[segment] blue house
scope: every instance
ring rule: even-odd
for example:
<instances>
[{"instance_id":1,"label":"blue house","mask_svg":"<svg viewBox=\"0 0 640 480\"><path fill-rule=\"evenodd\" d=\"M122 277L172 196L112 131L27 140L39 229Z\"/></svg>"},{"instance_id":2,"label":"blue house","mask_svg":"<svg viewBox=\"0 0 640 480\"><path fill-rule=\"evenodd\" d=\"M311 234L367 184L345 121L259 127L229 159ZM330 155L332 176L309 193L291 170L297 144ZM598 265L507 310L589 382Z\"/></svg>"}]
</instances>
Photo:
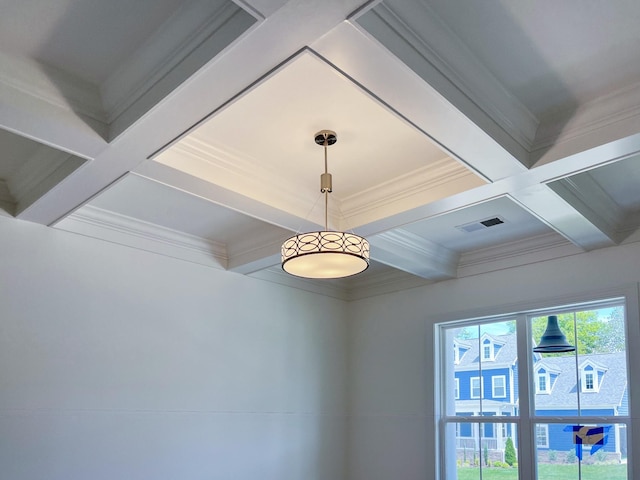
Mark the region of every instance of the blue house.
<instances>
[{"instance_id":1,"label":"blue house","mask_svg":"<svg viewBox=\"0 0 640 480\"><path fill-rule=\"evenodd\" d=\"M628 396L625 367L625 352L618 353L579 355L577 365L575 357L545 357L533 353L534 405L536 414L542 416L576 416L579 410L582 416L609 416L626 415L628 411ZM462 416L516 416L519 408L516 335L496 335L484 334L480 339L464 340L454 339L454 391L456 414ZM490 450L504 450L506 437L516 438L509 423L498 428L493 424L460 423L456 433L457 448L477 451L485 446ZM536 427L536 443L539 451L570 451L575 448L572 433L564 430L565 425L538 423ZM626 456L626 438L623 425L612 425L608 433L608 440L602 451Z\"/></svg>"},{"instance_id":2,"label":"blue house","mask_svg":"<svg viewBox=\"0 0 640 480\"><path fill-rule=\"evenodd\" d=\"M625 352L618 353L579 355L577 365L575 357L553 357L537 358L533 367L535 388L535 411L538 416L573 416L578 414L578 408L582 416L616 416L628 414L628 393L625 366ZM539 450L567 451L574 448L572 435L564 430L562 425L536 424L536 442ZM626 436L623 425L612 425L608 435L608 439L602 450L606 452L616 453L626 457Z\"/></svg>"},{"instance_id":3,"label":"blue house","mask_svg":"<svg viewBox=\"0 0 640 480\"><path fill-rule=\"evenodd\" d=\"M478 340L454 340L455 386L456 414L463 416L512 416L517 414L518 402L517 373L517 352L515 335L493 335L485 334ZM482 446L492 450L503 450L506 438L514 436L510 424L498 429L494 428L494 424L482 424L464 423L458 425L457 440L458 448L478 449L476 442L479 438Z\"/></svg>"}]
</instances>

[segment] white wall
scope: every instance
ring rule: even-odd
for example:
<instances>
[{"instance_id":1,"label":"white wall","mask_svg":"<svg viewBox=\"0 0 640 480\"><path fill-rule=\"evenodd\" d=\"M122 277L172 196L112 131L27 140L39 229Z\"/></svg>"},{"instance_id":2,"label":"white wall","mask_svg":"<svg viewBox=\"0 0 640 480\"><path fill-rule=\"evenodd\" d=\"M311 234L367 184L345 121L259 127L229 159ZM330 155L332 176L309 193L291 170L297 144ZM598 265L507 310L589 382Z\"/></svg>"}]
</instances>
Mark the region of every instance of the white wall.
<instances>
[{"instance_id":1,"label":"white wall","mask_svg":"<svg viewBox=\"0 0 640 480\"><path fill-rule=\"evenodd\" d=\"M233 274L10 219L0 218L0 478L15 480L135 479L334 480L344 479L346 423L346 310L343 302Z\"/></svg>"},{"instance_id":2,"label":"white wall","mask_svg":"<svg viewBox=\"0 0 640 480\"><path fill-rule=\"evenodd\" d=\"M436 457L435 450L433 323L440 321L469 318L492 313L507 313L526 308L558 305L594 295L593 300L608 290L632 292L635 304L628 305L629 325L637 338L640 325L638 318L637 284L640 280L640 244L635 243L521 267L446 282L350 303L350 388L349 480L424 480L434 478ZM640 390L640 374L639 369L631 369L631 396L636 412L640 411ZM640 365L640 348L630 348L630 365ZM640 427L635 419L634 436L640 439ZM640 466L634 465L633 478L640 478Z\"/></svg>"}]
</instances>

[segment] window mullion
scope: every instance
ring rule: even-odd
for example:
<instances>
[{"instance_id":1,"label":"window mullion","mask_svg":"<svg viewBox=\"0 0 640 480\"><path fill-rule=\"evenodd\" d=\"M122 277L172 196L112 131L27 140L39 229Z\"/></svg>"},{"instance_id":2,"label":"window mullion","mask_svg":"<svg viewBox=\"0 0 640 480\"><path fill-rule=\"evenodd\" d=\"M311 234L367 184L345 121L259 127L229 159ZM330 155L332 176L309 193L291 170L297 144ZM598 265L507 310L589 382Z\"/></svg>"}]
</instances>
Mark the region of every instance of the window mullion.
<instances>
[{"instance_id":1,"label":"window mullion","mask_svg":"<svg viewBox=\"0 0 640 480\"><path fill-rule=\"evenodd\" d=\"M530 329L528 325L527 316L523 314L517 316L516 323L518 362L517 366L518 370L519 406L518 435L519 449L521 453L518 459L520 472L535 472L535 458L536 454L534 437L535 429L532 420L532 387L529 373L531 369L530 363L531 357L528 353L532 348L530 340Z\"/></svg>"}]
</instances>

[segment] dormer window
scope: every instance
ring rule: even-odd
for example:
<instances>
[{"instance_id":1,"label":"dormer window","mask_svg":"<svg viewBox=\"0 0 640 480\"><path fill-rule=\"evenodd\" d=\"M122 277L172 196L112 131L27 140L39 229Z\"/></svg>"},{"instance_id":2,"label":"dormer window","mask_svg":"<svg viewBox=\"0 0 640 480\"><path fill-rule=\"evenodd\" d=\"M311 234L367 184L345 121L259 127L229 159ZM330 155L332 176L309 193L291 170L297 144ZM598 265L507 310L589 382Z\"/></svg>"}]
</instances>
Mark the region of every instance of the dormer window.
<instances>
[{"instance_id":1,"label":"dormer window","mask_svg":"<svg viewBox=\"0 0 640 480\"><path fill-rule=\"evenodd\" d=\"M595 390L595 385L593 373L589 372L584 374L584 380L585 378L584 385L584 389L587 390Z\"/></svg>"},{"instance_id":2,"label":"dormer window","mask_svg":"<svg viewBox=\"0 0 640 480\"><path fill-rule=\"evenodd\" d=\"M486 360L492 360L493 358L492 352L492 348L491 344L485 344L483 347L483 359Z\"/></svg>"},{"instance_id":3,"label":"dormer window","mask_svg":"<svg viewBox=\"0 0 640 480\"><path fill-rule=\"evenodd\" d=\"M556 369L546 364L539 364L535 370L535 374L534 378L536 394L550 394L552 390L554 384L560 372Z\"/></svg>"},{"instance_id":4,"label":"dormer window","mask_svg":"<svg viewBox=\"0 0 640 480\"><path fill-rule=\"evenodd\" d=\"M539 373L537 377L538 381L537 389L538 393L548 393L548 374L544 373Z\"/></svg>"},{"instance_id":5,"label":"dormer window","mask_svg":"<svg viewBox=\"0 0 640 480\"><path fill-rule=\"evenodd\" d=\"M486 338L482 341L482 360L485 361L492 361L495 359L494 352L494 345L493 343L490 339Z\"/></svg>"},{"instance_id":6,"label":"dormer window","mask_svg":"<svg viewBox=\"0 0 640 480\"><path fill-rule=\"evenodd\" d=\"M505 344L504 342L490 335L485 334L480 340L479 349L479 356L482 361L495 361L498 354L501 349Z\"/></svg>"},{"instance_id":7,"label":"dormer window","mask_svg":"<svg viewBox=\"0 0 640 480\"><path fill-rule=\"evenodd\" d=\"M581 380L581 391L584 393L594 393L599 391L602 381L606 369L595 364L596 363L587 362L580 366Z\"/></svg>"}]
</instances>

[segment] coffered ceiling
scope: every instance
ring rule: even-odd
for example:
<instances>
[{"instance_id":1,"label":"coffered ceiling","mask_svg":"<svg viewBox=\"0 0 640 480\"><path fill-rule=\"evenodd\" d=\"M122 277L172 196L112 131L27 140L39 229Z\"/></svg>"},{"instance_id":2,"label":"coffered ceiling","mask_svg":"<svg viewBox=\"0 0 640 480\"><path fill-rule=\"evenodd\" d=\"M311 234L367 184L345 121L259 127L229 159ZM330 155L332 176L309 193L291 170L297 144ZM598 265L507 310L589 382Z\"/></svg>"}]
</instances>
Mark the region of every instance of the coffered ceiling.
<instances>
[{"instance_id":1,"label":"coffered ceiling","mask_svg":"<svg viewBox=\"0 0 640 480\"><path fill-rule=\"evenodd\" d=\"M0 0L0 205L5 215L187 261L338 297L351 299L637 241L640 222L640 55L640 4L626 0L557 2L441 0L327 1L248 0L101 2L93 0L55 0L44 6L17 0ZM368 236L373 264L363 275L337 281L310 281L287 276L279 267L280 244L295 232L318 228L325 221L318 179L324 168L323 151L312 140L319 129L336 130L339 141L328 150L328 167L335 180L329 206L329 225Z\"/></svg>"}]
</instances>

